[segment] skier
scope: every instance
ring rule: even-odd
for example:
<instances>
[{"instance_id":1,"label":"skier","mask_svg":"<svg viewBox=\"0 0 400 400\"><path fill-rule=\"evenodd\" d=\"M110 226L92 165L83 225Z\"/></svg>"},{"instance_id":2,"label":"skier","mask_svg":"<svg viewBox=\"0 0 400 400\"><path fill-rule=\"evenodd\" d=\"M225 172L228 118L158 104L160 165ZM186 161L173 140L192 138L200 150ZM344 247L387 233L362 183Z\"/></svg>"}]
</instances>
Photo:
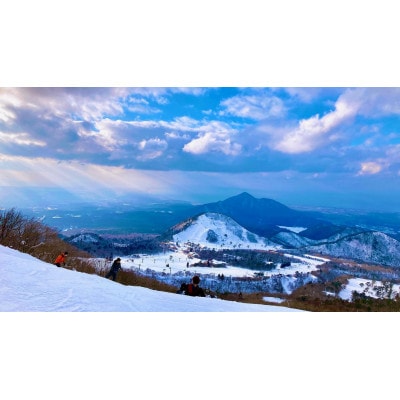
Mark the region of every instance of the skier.
<instances>
[{"instance_id":1,"label":"skier","mask_svg":"<svg viewBox=\"0 0 400 400\"><path fill-rule=\"evenodd\" d=\"M65 265L65 260L68 253L66 250L65 252L63 252L59 255L57 257L54 262L54 263L57 267L61 267L62 264Z\"/></svg>"},{"instance_id":2,"label":"skier","mask_svg":"<svg viewBox=\"0 0 400 400\"><path fill-rule=\"evenodd\" d=\"M119 258L117 258L113 263L109 272L106 274L105 278L109 278L111 276L114 282L116 280L117 272L122 268L121 265L121 259Z\"/></svg>"},{"instance_id":3,"label":"skier","mask_svg":"<svg viewBox=\"0 0 400 400\"><path fill-rule=\"evenodd\" d=\"M199 286L198 286L200 282L200 279L198 275L195 275L192 279L192 283L188 284L185 290L185 295L205 297L205 294L203 289Z\"/></svg>"}]
</instances>

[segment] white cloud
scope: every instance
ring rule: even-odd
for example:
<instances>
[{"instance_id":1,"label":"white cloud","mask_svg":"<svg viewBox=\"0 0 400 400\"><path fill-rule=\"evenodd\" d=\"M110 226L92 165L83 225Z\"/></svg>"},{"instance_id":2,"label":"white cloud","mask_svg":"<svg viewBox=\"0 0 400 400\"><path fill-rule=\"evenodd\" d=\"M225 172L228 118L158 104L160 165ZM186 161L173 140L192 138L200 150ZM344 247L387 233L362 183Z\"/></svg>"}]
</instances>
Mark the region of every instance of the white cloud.
<instances>
[{"instance_id":1,"label":"white cloud","mask_svg":"<svg viewBox=\"0 0 400 400\"><path fill-rule=\"evenodd\" d=\"M338 98L332 111L322 116L317 114L307 119L303 119L298 122L297 126L285 129L279 128L273 128L266 126L260 126L260 130L268 133L271 140L267 146L284 153L295 154L310 152L320 147L330 143L338 138L338 135L334 132L357 115L362 115L368 117L375 117L385 115L396 115L400 114L400 88L356 88L354 89L348 89Z\"/></svg>"},{"instance_id":2,"label":"white cloud","mask_svg":"<svg viewBox=\"0 0 400 400\"><path fill-rule=\"evenodd\" d=\"M359 175L373 175L378 173L382 171L383 167L383 166L381 163L377 162L362 162L360 166L360 170L358 174Z\"/></svg>"},{"instance_id":3,"label":"white cloud","mask_svg":"<svg viewBox=\"0 0 400 400\"><path fill-rule=\"evenodd\" d=\"M344 102L358 106L358 110L359 114L369 117L376 117L394 115L400 115L400 88L357 88L355 89L349 89L344 92L340 98Z\"/></svg>"},{"instance_id":4,"label":"white cloud","mask_svg":"<svg viewBox=\"0 0 400 400\"><path fill-rule=\"evenodd\" d=\"M300 99L303 103L308 103L312 102L315 98L318 98L318 96L323 89L316 87L294 87L290 88L285 88L285 90L291 97L295 97Z\"/></svg>"},{"instance_id":5,"label":"white cloud","mask_svg":"<svg viewBox=\"0 0 400 400\"><path fill-rule=\"evenodd\" d=\"M258 120L265 119L271 117L282 117L286 111L283 101L277 97L273 96L259 95L254 95L250 96L236 96L223 101L221 104L226 109L220 113L223 115L227 114L230 115Z\"/></svg>"},{"instance_id":6,"label":"white cloud","mask_svg":"<svg viewBox=\"0 0 400 400\"><path fill-rule=\"evenodd\" d=\"M141 161L145 161L157 158L163 155L168 146L167 142L158 138L153 138L155 139L143 140L139 143L138 147L141 152L136 158Z\"/></svg>"},{"instance_id":7,"label":"white cloud","mask_svg":"<svg viewBox=\"0 0 400 400\"><path fill-rule=\"evenodd\" d=\"M188 143L183 146L183 151L194 154L200 154L208 152L219 152L229 155L238 155L243 147L235 141L238 131L225 122L217 121L201 121L186 116L182 116L170 121L157 120L131 121L114 120L106 118L95 123L93 128L87 129L81 126L78 130L80 136L87 139L86 147L90 147L90 143L95 144L97 148L116 154L122 155L124 150L136 148L141 152L137 155L133 155L138 161L145 161L160 157L169 148L167 140L183 140ZM197 133L197 137L193 138L193 133ZM153 135L152 139L148 139L149 135Z\"/></svg>"},{"instance_id":8,"label":"white cloud","mask_svg":"<svg viewBox=\"0 0 400 400\"><path fill-rule=\"evenodd\" d=\"M177 117L172 121L168 122L164 121L160 121L160 126L162 126L165 128L173 130L182 131L197 131L197 129L201 126L201 122L192 118L185 116L181 117Z\"/></svg>"},{"instance_id":9,"label":"white cloud","mask_svg":"<svg viewBox=\"0 0 400 400\"><path fill-rule=\"evenodd\" d=\"M149 105L141 104L134 104L136 105L129 106L128 109L131 113L132 112L139 114L154 114L161 113L161 110L157 108L148 106Z\"/></svg>"},{"instance_id":10,"label":"white cloud","mask_svg":"<svg viewBox=\"0 0 400 400\"><path fill-rule=\"evenodd\" d=\"M28 133L10 133L0 132L0 143L11 144L15 144L25 146L37 146L42 147L46 146L46 142L45 142L41 140L36 140L32 138L31 137Z\"/></svg>"},{"instance_id":11,"label":"white cloud","mask_svg":"<svg viewBox=\"0 0 400 400\"><path fill-rule=\"evenodd\" d=\"M80 135L90 137L97 145L110 152L114 151L126 143L118 134L118 128L124 127L125 123L118 120L114 121L109 119L104 119L95 124L98 131L86 131L82 129L80 132Z\"/></svg>"},{"instance_id":12,"label":"white cloud","mask_svg":"<svg viewBox=\"0 0 400 400\"><path fill-rule=\"evenodd\" d=\"M52 117L72 115L78 118L93 120L101 118L104 114L113 115L117 115L122 113L121 97L125 96L129 93L127 89L121 88L3 88L0 93L0 108L3 114L9 115L14 108L35 110L39 115Z\"/></svg>"},{"instance_id":13,"label":"white cloud","mask_svg":"<svg viewBox=\"0 0 400 400\"><path fill-rule=\"evenodd\" d=\"M210 152L221 152L227 155L235 156L240 154L241 149L241 145L237 143L233 143L229 137L225 134L221 134L208 132L186 144L183 148L184 151L189 153L196 154L202 154Z\"/></svg>"},{"instance_id":14,"label":"white cloud","mask_svg":"<svg viewBox=\"0 0 400 400\"><path fill-rule=\"evenodd\" d=\"M236 156L241 153L242 146L234 140L238 130L232 128L230 125L220 121L213 121L205 122L197 121L195 125L191 119L191 121L193 126L192 131L198 132L198 136L184 145L183 150L185 152L198 155L210 152L220 152L226 155Z\"/></svg>"},{"instance_id":15,"label":"white cloud","mask_svg":"<svg viewBox=\"0 0 400 400\"><path fill-rule=\"evenodd\" d=\"M16 118L16 117L15 113L5 108L2 108L2 106L0 103L0 121L6 122L6 123Z\"/></svg>"},{"instance_id":16,"label":"white cloud","mask_svg":"<svg viewBox=\"0 0 400 400\"><path fill-rule=\"evenodd\" d=\"M190 139L190 136L186 134L180 134L173 132L166 132L165 135L165 137L169 139L186 140Z\"/></svg>"},{"instance_id":17,"label":"white cloud","mask_svg":"<svg viewBox=\"0 0 400 400\"><path fill-rule=\"evenodd\" d=\"M333 130L350 119L355 116L360 107L359 103L355 101L349 103L345 98L340 97L335 104L335 109L321 117L318 114L307 119L301 119L296 127L283 132L281 136L273 135L271 145L274 149L285 153L294 154L309 152L337 138Z\"/></svg>"}]
</instances>

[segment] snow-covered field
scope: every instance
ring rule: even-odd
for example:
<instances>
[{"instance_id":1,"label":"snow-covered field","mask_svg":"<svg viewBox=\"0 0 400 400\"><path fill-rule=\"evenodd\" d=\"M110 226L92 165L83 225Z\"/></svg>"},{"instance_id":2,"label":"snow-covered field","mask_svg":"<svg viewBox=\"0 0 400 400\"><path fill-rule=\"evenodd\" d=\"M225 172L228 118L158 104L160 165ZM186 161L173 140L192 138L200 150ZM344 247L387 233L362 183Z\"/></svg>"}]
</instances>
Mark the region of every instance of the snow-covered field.
<instances>
[{"instance_id":1,"label":"snow-covered field","mask_svg":"<svg viewBox=\"0 0 400 400\"><path fill-rule=\"evenodd\" d=\"M136 258L121 256L123 268L132 269L139 269L143 270L148 268L156 272L163 272L172 274L186 271L192 274L223 274L227 277L254 277L255 270L233 266L228 263L222 268L218 266L219 262L214 260L210 260L216 266L206 266L198 267L192 265L202 260L196 257L189 258L186 252L188 246L182 244L178 251L168 251L153 255L148 255L144 254ZM293 256L289 254L286 256L296 258L297 262L293 262L290 266L282 268L279 266L273 270L264 272L264 276L270 276L278 274L286 275L290 275L296 272L311 272L318 269L318 266L325 262L327 259L308 257ZM187 265L189 262L189 268Z\"/></svg>"},{"instance_id":2,"label":"snow-covered field","mask_svg":"<svg viewBox=\"0 0 400 400\"><path fill-rule=\"evenodd\" d=\"M379 298L388 298L384 293L384 286L382 282L359 278L351 278L344 288L339 292L338 296L345 300L351 301L352 297L352 292L355 291L359 293L365 293L368 297ZM390 298L394 299L396 295L400 293L400 285L396 284L393 284Z\"/></svg>"}]
</instances>

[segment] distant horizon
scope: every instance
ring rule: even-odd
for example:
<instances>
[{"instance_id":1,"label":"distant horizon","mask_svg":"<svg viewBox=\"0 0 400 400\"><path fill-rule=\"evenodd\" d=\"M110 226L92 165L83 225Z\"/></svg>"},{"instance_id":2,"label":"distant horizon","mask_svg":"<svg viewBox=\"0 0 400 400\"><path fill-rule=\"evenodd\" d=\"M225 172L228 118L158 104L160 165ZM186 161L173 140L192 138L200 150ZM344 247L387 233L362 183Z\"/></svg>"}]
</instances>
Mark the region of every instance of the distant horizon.
<instances>
[{"instance_id":1,"label":"distant horizon","mask_svg":"<svg viewBox=\"0 0 400 400\"><path fill-rule=\"evenodd\" d=\"M135 207L139 209L143 208L147 208L153 204L180 204L201 205L225 200L246 193L256 199L267 199L275 201L295 210L304 211L342 210L359 212L364 213L374 212L387 213L400 213L400 210L394 208L392 209L383 210L378 207L357 207L347 206L343 204L321 204L309 202L301 203L294 203L269 196L257 195L249 191L244 190L218 197L217 195L211 195L204 197L204 201L193 201L177 198L169 198L132 194L127 193L120 196L108 196L100 198L95 198L82 194L78 195L65 192L62 188L30 187L21 188L9 187L5 188L0 186L0 209L16 208L21 210L38 208L55 207L63 210L74 209L81 206L86 206L93 207L101 205L105 207L115 205L122 205ZM8 194L14 195L19 193L21 201L17 203L13 197L8 199L2 195L4 188Z\"/></svg>"}]
</instances>

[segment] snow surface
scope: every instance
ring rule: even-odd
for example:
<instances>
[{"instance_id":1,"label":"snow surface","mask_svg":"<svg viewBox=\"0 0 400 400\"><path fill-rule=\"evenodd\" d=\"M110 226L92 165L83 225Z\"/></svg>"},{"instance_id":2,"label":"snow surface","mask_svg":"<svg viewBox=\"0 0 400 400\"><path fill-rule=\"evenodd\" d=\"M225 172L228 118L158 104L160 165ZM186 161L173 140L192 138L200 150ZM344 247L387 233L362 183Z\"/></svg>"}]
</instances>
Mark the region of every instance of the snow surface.
<instances>
[{"instance_id":1,"label":"snow surface","mask_svg":"<svg viewBox=\"0 0 400 400\"><path fill-rule=\"evenodd\" d=\"M279 245L269 243L268 240L249 231L237 223L231 218L225 215L217 213L206 213L199 216L189 227L177 234L173 235L173 241L180 243L184 243L191 242L212 249L232 249L234 248L271 250L281 248ZM207 237L210 230L214 232L216 239L215 243L210 242Z\"/></svg>"},{"instance_id":2,"label":"snow surface","mask_svg":"<svg viewBox=\"0 0 400 400\"><path fill-rule=\"evenodd\" d=\"M71 242L76 243L77 243L80 241L86 242L89 243L97 243L99 240L97 238L90 234L80 234L80 235L71 240Z\"/></svg>"},{"instance_id":3,"label":"snow surface","mask_svg":"<svg viewBox=\"0 0 400 400\"><path fill-rule=\"evenodd\" d=\"M302 227L297 227L283 226L279 226L278 224L278 227L285 229L286 229L295 233L299 233L307 229L308 228Z\"/></svg>"},{"instance_id":4,"label":"snow surface","mask_svg":"<svg viewBox=\"0 0 400 400\"><path fill-rule=\"evenodd\" d=\"M136 258L120 256L122 262L122 266L127 269L150 269L156 272L162 272L174 274L180 272L187 272L193 274L224 274L225 277L254 277L254 274L257 270L233 266L226 262L226 267L218 267L218 261L211 260L214 265L209 267L205 266L200 267L191 265L202 260L196 257L188 257L186 245L182 247L176 251L167 251L164 253L149 255L144 254ZM263 271L265 276L269 276L277 274L288 275L293 275L296 271L305 273L316 270L324 262L320 259L311 257L296 256L285 254L289 257L295 258L298 262L292 262L290 266L282 268L278 265L275 269L268 271ZM189 262L189 267L186 266Z\"/></svg>"},{"instance_id":5,"label":"snow surface","mask_svg":"<svg viewBox=\"0 0 400 400\"><path fill-rule=\"evenodd\" d=\"M375 289L373 288L378 288L384 284L380 281L373 281L369 279L357 278L351 278L342 290L338 294L339 297L345 300L351 301L352 297L352 292L355 291L359 293L365 293L368 297L379 298ZM393 284L391 297L393 300L400 291L400 285L396 284Z\"/></svg>"},{"instance_id":6,"label":"snow surface","mask_svg":"<svg viewBox=\"0 0 400 400\"><path fill-rule=\"evenodd\" d=\"M284 307L264 305L248 304L211 298L192 297L159 291L133 286L125 286L99 276L87 274L60 268L9 248L0 245L0 311L25 311L36 312L57 311L80 312L84 311L99 312L132 311L139 312L272 312L300 311Z\"/></svg>"},{"instance_id":7,"label":"snow surface","mask_svg":"<svg viewBox=\"0 0 400 400\"><path fill-rule=\"evenodd\" d=\"M286 300L281 298L275 297L263 297L263 300L268 302L277 303L281 303L285 301Z\"/></svg>"}]
</instances>

